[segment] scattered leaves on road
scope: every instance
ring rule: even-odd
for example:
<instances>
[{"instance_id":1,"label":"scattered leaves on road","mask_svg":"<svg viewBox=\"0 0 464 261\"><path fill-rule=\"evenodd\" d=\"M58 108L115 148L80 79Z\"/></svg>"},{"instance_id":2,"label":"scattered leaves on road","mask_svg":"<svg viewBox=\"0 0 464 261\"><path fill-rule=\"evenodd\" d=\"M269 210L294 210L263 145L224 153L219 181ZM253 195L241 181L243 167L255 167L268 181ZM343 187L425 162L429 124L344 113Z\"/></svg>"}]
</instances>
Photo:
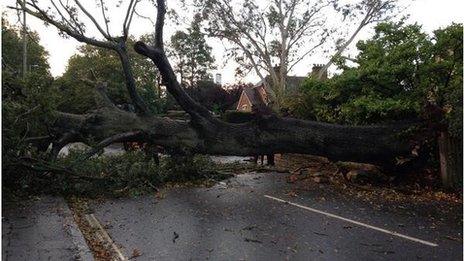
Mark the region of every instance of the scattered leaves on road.
<instances>
[{"instance_id":1,"label":"scattered leaves on road","mask_svg":"<svg viewBox=\"0 0 464 261\"><path fill-rule=\"evenodd\" d=\"M139 250L135 248L136 249L133 249L131 257L128 259L132 259L138 257L142 255L140 251Z\"/></svg>"}]
</instances>

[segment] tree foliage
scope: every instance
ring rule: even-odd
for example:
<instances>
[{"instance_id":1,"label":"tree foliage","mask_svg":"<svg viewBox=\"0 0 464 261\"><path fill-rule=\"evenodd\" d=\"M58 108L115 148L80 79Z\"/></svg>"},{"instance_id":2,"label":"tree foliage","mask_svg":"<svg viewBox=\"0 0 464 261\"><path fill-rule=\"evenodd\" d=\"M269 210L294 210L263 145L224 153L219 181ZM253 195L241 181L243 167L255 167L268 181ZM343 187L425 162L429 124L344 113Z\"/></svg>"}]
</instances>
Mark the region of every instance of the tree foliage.
<instances>
[{"instance_id":1,"label":"tree foliage","mask_svg":"<svg viewBox=\"0 0 464 261\"><path fill-rule=\"evenodd\" d=\"M63 33L81 42L116 53L122 65L127 92L136 110L132 112L118 109L104 93L99 91L106 105L83 114L64 113L59 111L54 112L55 119L52 131L54 136L52 151L58 151L64 146L72 142L82 142L95 146L83 158L87 159L111 143L135 141L148 143L150 145L163 147L167 153L180 155L203 154L230 155L249 155L283 153L301 153L324 156L332 160L364 162L386 166L394 166L398 158L414 158L415 148L411 141L411 135L403 135L399 137L397 133L408 130L415 125L401 123L381 126L345 126L280 117L272 113L266 114L255 113L253 120L242 123L232 123L224 121L191 97L179 82L168 58L163 40L164 22L167 9L165 0L156 0L157 17L154 26L154 41L148 44L144 41L139 41L134 44L134 50L139 54L150 59L159 71L166 88L181 108L189 114L190 119L186 121L174 120L152 114L139 94L128 50L128 29L135 11L136 0L131 0L126 12L122 35L113 38L108 29L104 30L95 19L77 0L73 2L71 7L67 6L57 7L53 0L44 5L35 1L28 1L26 6L22 5L22 10L56 27ZM90 36L76 20L76 15L63 13L71 10L76 7L79 14L89 20L100 31L99 36ZM294 10L305 12L303 8ZM361 87L362 91L369 89Z\"/></svg>"},{"instance_id":2,"label":"tree foliage","mask_svg":"<svg viewBox=\"0 0 464 261\"><path fill-rule=\"evenodd\" d=\"M233 45L229 50L229 54L240 66L242 71L248 72L252 70L263 80L269 74L269 80L265 84L273 102L278 108L286 92L286 78L289 72L305 58L317 51L321 51L336 34L339 38L333 39L336 43L335 55L339 56L348 46L363 28L367 25L388 19L396 12L396 0L368 0L356 1L350 4L335 0L314 1L308 0L273 0L265 2L258 2L250 0L237 1L219 0L197 0L196 2L202 11L203 16L208 22L207 29L208 35L227 41ZM324 70L333 62L331 56ZM345 29L351 27L357 28L353 31Z\"/></svg>"},{"instance_id":3,"label":"tree foliage","mask_svg":"<svg viewBox=\"0 0 464 261\"><path fill-rule=\"evenodd\" d=\"M20 31L17 27L12 26L2 19L2 177L5 185L12 183L23 184L27 171L19 160L26 155L37 154L37 148L46 149L47 144L42 142L50 139L48 129L53 121L52 110L56 109L56 97L52 85L52 78L49 72L49 66L47 60L48 55L44 48L40 45L37 33L29 31L27 33L28 46L27 51L30 68L23 79L22 74L22 40L19 35Z\"/></svg>"},{"instance_id":4,"label":"tree foliage","mask_svg":"<svg viewBox=\"0 0 464 261\"><path fill-rule=\"evenodd\" d=\"M108 95L112 101L118 105L127 105L132 103L125 87L125 78L120 59L117 53L107 49L99 48L89 45L84 45L79 48L79 53L70 58L65 72L62 76L58 78L55 84L60 91L61 102L58 108L63 111L74 113L83 113L98 107L98 96L95 91L97 81L103 81L107 83L107 89ZM137 90L146 102L148 107L152 113L162 113L165 109L165 94L161 88L158 73L152 65L150 61L138 55L131 48L127 50L130 61ZM133 44L134 40L129 37L128 44Z\"/></svg>"},{"instance_id":5,"label":"tree foliage","mask_svg":"<svg viewBox=\"0 0 464 261\"><path fill-rule=\"evenodd\" d=\"M208 79L209 70L213 69L215 60L211 53L212 49L206 42L205 36L201 29L201 21L199 15L195 15L194 20L186 32L182 31L176 31L171 37L170 46L169 50L175 64L175 70L180 76L181 85L192 87L199 81Z\"/></svg>"},{"instance_id":6,"label":"tree foliage","mask_svg":"<svg viewBox=\"0 0 464 261\"><path fill-rule=\"evenodd\" d=\"M425 105L432 103L443 109L446 122L455 135L462 132L462 24L453 24L444 29L436 30L432 37L423 32L418 24L408 25L400 23L382 23L375 27L375 34L372 39L358 42L359 53L356 58L357 67L348 67L343 59L338 61L339 66L343 69L342 73L324 82L309 78L302 87L302 92L299 98L288 103L293 114L299 117L327 122L363 125L417 117L424 113Z\"/></svg>"}]
</instances>

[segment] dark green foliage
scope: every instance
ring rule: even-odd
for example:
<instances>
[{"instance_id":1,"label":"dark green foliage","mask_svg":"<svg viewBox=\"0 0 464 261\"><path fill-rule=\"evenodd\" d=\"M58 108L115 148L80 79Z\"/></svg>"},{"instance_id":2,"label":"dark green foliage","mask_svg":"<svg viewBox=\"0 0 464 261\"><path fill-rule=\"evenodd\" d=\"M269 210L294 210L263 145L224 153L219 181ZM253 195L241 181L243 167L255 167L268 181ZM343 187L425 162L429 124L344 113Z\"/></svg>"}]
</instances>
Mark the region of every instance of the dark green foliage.
<instances>
[{"instance_id":1,"label":"dark green foliage","mask_svg":"<svg viewBox=\"0 0 464 261\"><path fill-rule=\"evenodd\" d=\"M206 42L205 36L203 32L201 32L201 19L199 15L195 15L194 20L191 25L187 30L187 32L177 30L171 38L169 53L170 53L170 58L174 60L175 68L176 73L180 73L180 81L182 85L191 87L195 86L198 81L205 80L207 79L209 75L208 71L214 68L214 62L215 60L211 53L212 49Z\"/></svg>"},{"instance_id":2,"label":"dark green foliage","mask_svg":"<svg viewBox=\"0 0 464 261\"><path fill-rule=\"evenodd\" d=\"M74 164L83 155L79 152L75 151L71 151L70 155L58 161L57 164L65 166L73 166L70 170L80 176L89 179L76 179L71 175L63 173L55 173L53 192L58 192L66 194L81 195L111 195L115 196L122 195L138 195L144 193L156 191L160 187L169 182L200 182L209 180L222 179L222 175L217 172L218 166L207 157L199 155L195 156L162 156L158 165L152 160L147 160L145 153L141 151L133 151L114 156L102 156L89 159L79 164Z\"/></svg>"},{"instance_id":3,"label":"dark green foliage","mask_svg":"<svg viewBox=\"0 0 464 261\"><path fill-rule=\"evenodd\" d=\"M95 84L89 84L88 80L97 81L97 80L107 82L107 86L108 95L116 105L126 105L131 103L127 90L124 76L120 59L118 55L115 51L95 47L89 45L85 45L79 48L80 53L75 55L70 58L66 71L63 75L56 80L55 85L59 90L60 100L59 110L74 113L85 113L98 107L98 96L95 92ZM149 108L154 114L165 112L165 96L159 86L158 80L158 75L151 61L137 54L131 47L134 43L134 39L129 39L127 43L127 48L136 85L140 96L146 101Z\"/></svg>"},{"instance_id":4,"label":"dark green foliage","mask_svg":"<svg viewBox=\"0 0 464 261\"><path fill-rule=\"evenodd\" d=\"M423 33L419 25L405 25L401 23L382 23L377 26L373 38L366 41L360 41L357 45L360 52L356 59L358 67L349 67L343 61L339 61L339 66L343 69L342 73L324 82L309 79L303 84L300 96L286 101L293 115L302 118L335 123L348 124L374 124L413 118L417 118L424 113L425 104L432 103L443 109L447 125L452 132L456 134L462 132L462 25L454 24L446 28L435 31L433 37Z\"/></svg>"},{"instance_id":5,"label":"dark green foliage","mask_svg":"<svg viewBox=\"0 0 464 261\"><path fill-rule=\"evenodd\" d=\"M209 179L215 179L215 177L219 177L222 175L218 175L217 170L218 166L207 156L198 155L192 156L186 156L174 155L163 159L160 163L160 167L159 170L161 175L164 182L180 182L195 181Z\"/></svg>"},{"instance_id":6,"label":"dark green foliage","mask_svg":"<svg viewBox=\"0 0 464 261\"><path fill-rule=\"evenodd\" d=\"M445 114L445 119L448 125L450 133L455 137L460 137L462 140L463 112L462 106L463 100L463 29L462 24L453 24L446 28L434 31L434 45L432 50L434 54L434 61L430 66L428 73L431 76L429 92L428 94L432 100L444 110Z\"/></svg>"},{"instance_id":7,"label":"dark green foliage","mask_svg":"<svg viewBox=\"0 0 464 261\"><path fill-rule=\"evenodd\" d=\"M19 35L19 30L2 19L2 144L2 179L5 186L13 184L24 185L28 169L18 163L22 157L39 157L43 156L37 149L46 149L47 145L48 128L53 120L52 111L56 105L56 99L51 84L53 79L49 72L49 66L47 62L47 54L43 47L38 44L39 39L36 33L28 31L28 64L32 65L23 79L22 74L22 41Z\"/></svg>"}]
</instances>

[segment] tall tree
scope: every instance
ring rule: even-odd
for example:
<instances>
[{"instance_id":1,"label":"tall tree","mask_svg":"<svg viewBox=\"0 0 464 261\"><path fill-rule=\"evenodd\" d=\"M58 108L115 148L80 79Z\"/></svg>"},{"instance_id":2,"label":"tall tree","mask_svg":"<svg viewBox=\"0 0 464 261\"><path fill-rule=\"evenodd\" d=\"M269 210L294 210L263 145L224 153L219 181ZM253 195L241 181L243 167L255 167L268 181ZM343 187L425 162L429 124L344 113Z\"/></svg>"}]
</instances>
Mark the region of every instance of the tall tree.
<instances>
[{"instance_id":1,"label":"tall tree","mask_svg":"<svg viewBox=\"0 0 464 261\"><path fill-rule=\"evenodd\" d=\"M15 75L22 74L22 40L18 33L20 29L13 25L9 24L7 20L2 15L2 72L10 73ZM38 72L47 76L50 76L49 69L49 65L47 61L48 55L44 47L39 44L39 38L36 32L27 31L26 36L28 39L29 45L27 48L28 65L31 72Z\"/></svg>"},{"instance_id":2,"label":"tall tree","mask_svg":"<svg viewBox=\"0 0 464 261\"><path fill-rule=\"evenodd\" d=\"M214 62L215 60L211 53L212 49L206 42L205 36L203 32L201 32L201 21L199 15L195 15L194 20L191 25L187 30L187 32L181 31L177 31L172 35L170 43L170 53L175 65L175 70L180 76L181 84L192 87L199 81L208 77L208 71L214 68Z\"/></svg>"},{"instance_id":3,"label":"tall tree","mask_svg":"<svg viewBox=\"0 0 464 261\"><path fill-rule=\"evenodd\" d=\"M110 30L110 20L106 15L107 7L105 1L98 1L96 10L101 10L101 15L104 22L100 24L93 14L78 0L71 2L67 2L51 0L48 7L37 1L29 1L23 6L22 1L18 0L16 9L24 11L31 15L40 19L46 23L56 27L62 35L72 37L78 41L115 52L118 56L122 66L126 87L136 110L145 114L150 114L149 110L147 106L136 90L136 84L131 65L127 49L127 42L130 28L139 0L130 0L125 10L124 21L121 27L120 36L113 36ZM86 19L90 25L97 29L101 36L97 37L88 35L86 23L81 20ZM115 3L116 6L122 8L120 3Z\"/></svg>"},{"instance_id":4,"label":"tall tree","mask_svg":"<svg viewBox=\"0 0 464 261\"><path fill-rule=\"evenodd\" d=\"M216 117L206 108L191 98L179 83L165 51L163 36L166 8L164 0L157 0L157 12L153 44L149 45L141 41L135 43L134 48L137 53L150 58L159 71L167 90L190 116L190 121L177 121L148 114L141 110L134 113L118 109L109 99L105 99L105 106L84 114L75 114L55 112L57 119L52 129L58 137L53 145L55 151L68 142L79 141L87 142L101 140L86 156L89 157L111 143L125 141L141 141L165 147L169 153L195 153L233 155L248 155L282 153L302 153L325 156L333 160L340 160L366 162L388 165L395 161L399 156L405 157L412 156L413 145L410 141L411 135L396 135L412 126L405 123L382 126L345 126L278 117L274 115L255 115L253 120L243 123L234 123L226 122ZM29 1L25 11L55 26L70 36L98 47L114 50L121 56L120 52L126 50L120 47L118 38L109 37L102 41L87 36L66 26L60 18L54 18L34 1ZM142 103L137 103L140 96L130 95L131 100L141 108ZM125 73L126 82L133 78L131 73ZM137 91L129 85L128 91L133 94Z\"/></svg>"},{"instance_id":5,"label":"tall tree","mask_svg":"<svg viewBox=\"0 0 464 261\"><path fill-rule=\"evenodd\" d=\"M430 37L417 24L409 25L401 23L381 23L375 27L375 33L372 38L357 42L358 54L354 60L357 64L349 66L341 59L338 66L344 69L341 73L324 82L309 78L302 86L299 99L294 99L293 109L296 115L308 119L314 119L318 121L357 125L368 124L377 124L402 119L418 117L421 109L426 101L428 86L428 82L431 78L428 68L433 61L432 44Z\"/></svg>"},{"instance_id":6,"label":"tall tree","mask_svg":"<svg viewBox=\"0 0 464 261\"><path fill-rule=\"evenodd\" d=\"M30 67L23 78L22 56L23 52L22 45L21 29L9 24L2 16L2 143L2 182L7 185L13 183L18 184L22 182L26 171L19 162L21 157L28 155L36 155L36 147L47 148L51 140L51 136L48 127L52 125L53 111L56 107L54 91L52 87L53 78L50 74L47 60L48 54L40 44L38 34L28 30L25 35L28 39L27 54Z\"/></svg>"},{"instance_id":7,"label":"tall tree","mask_svg":"<svg viewBox=\"0 0 464 261\"><path fill-rule=\"evenodd\" d=\"M369 24L387 19L394 12L396 0L361 0L353 4L343 5L337 0L314 1L310 0L273 0L266 2L258 2L250 0L237 1L223 0L196 0L197 5L203 10L203 15L209 22L207 30L211 36L226 40L234 44L235 48L231 49L233 55L242 67L252 70L263 80L267 89L277 106L285 92L287 74L307 56L320 49L334 35L346 35L343 31L348 28L340 25L357 24L356 29L348 36L347 40L338 39L335 57L339 56L348 46L363 28ZM332 56L324 69L328 68L333 61ZM265 75L270 75L270 82L264 81Z\"/></svg>"}]
</instances>

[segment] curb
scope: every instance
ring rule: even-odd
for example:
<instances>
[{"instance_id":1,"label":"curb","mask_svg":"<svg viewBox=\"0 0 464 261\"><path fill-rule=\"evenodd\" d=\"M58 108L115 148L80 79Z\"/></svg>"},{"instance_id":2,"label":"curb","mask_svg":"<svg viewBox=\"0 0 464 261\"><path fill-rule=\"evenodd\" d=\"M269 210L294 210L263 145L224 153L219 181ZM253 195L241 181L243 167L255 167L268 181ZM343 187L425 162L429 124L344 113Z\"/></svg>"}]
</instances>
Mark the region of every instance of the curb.
<instances>
[{"instance_id":1,"label":"curb","mask_svg":"<svg viewBox=\"0 0 464 261\"><path fill-rule=\"evenodd\" d=\"M77 260L87 261L87 260L91 261L95 260L91 251L86 242L82 233L74 220L72 212L69 207L66 201L63 198L63 209L62 209L64 217L65 224L65 230L70 236L76 248L77 254Z\"/></svg>"},{"instance_id":2,"label":"curb","mask_svg":"<svg viewBox=\"0 0 464 261\"><path fill-rule=\"evenodd\" d=\"M95 230L95 234L99 237L101 241L105 243L111 250L115 255L114 260L122 261L126 261L129 259L124 256L124 255L120 249L120 248L116 246L116 245L109 235L94 215L95 214L85 214L85 219L91 227Z\"/></svg>"}]
</instances>

